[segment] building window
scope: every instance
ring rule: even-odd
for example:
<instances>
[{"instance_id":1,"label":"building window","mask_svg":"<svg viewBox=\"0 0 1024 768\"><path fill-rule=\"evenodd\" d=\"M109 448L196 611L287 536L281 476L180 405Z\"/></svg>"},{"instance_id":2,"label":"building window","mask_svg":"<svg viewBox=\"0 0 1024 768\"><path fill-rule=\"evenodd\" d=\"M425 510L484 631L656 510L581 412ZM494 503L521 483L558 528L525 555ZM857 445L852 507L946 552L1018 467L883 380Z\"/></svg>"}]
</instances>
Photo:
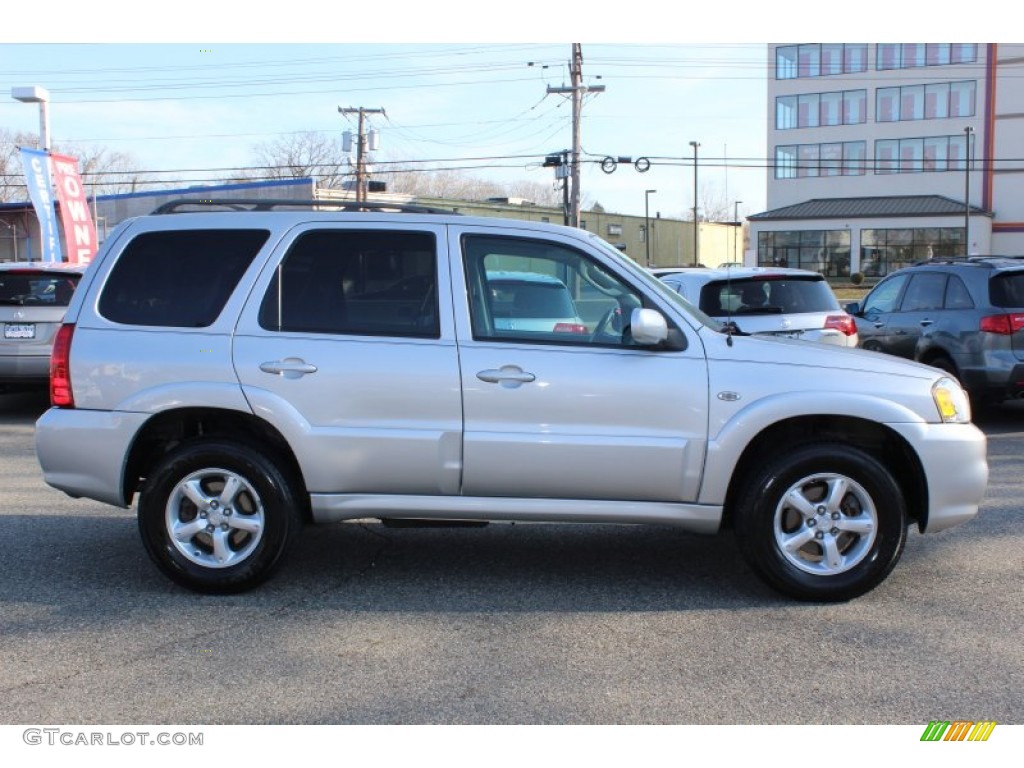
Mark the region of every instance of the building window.
<instances>
[{"instance_id":1,"label":"building window","mask_svg":"<svg viewBox=\"0 0 1024 768\"><path fill-rule=\"evenodd\" d=\"M863 72L867 70L867 44L804 44L800 45L781 46L776 49L776 79L780 80L846 74Z\"/></svg>"},{"instance_id":2,"label":"building window","mask_svg":"<svg viewBox=\"0 0 1024 768\"><path fill-rule=\"evenodd\" d=\"M948 83L936 83L925 85L914 85L876 89L876 122L909 121L927 119L940 119L950 117L966 117L975 115L976 91L976 81L964 81Z\"/></svg>"},{"instance_id":3,"label":"building window","mask_svg":"<svg viewBox=\"0 0 1024 768\"><path fill-rule=\"evenodd\" d=\"M796 166L797 148L794 146L781 146L776 148L775 157L775 178L780 179L785 179L796 178Z\"/></svg>"},{"instance_id":4,"label":"building window","mask_svg":"<svg viewBox=\"0 0 1024 768\"><path fill-rule=\"evenodd\" d=\"M607 234L610 236L622 236L622 224L607 224Z\"/></svg>"},{"instance_id":5,"label":"building window","mask_svg":"<svg viewBox=\"0 0 1024 768\"><path fill-rule=\"evenodd\" d=\"M775 150L775 179L805 178L823 176L852 176L865 174L866 142L835 143L778 146Z\"/></svg>"},{"instance_id":6,"label":"building window","mask_svg":"<svg viewBox=\"0 0 1024 768\"><path fill-rule=\"evenodd\" d=\"M797 178L817 177L819 174L820 146L815 144L799 145L797 154L798 158L797 174Z\"/></svg>"},{"instance_id":7,"label":"building window","mask_svg":"<svg viewBox=\"0 0 1024 768\"><path fill-rule=\"evenodd\" d=\"M865 116L866 90L855 90L785 96L776 97L776 129L781 130L825 126L852 125L866 122Z\"/></svg>"},{"instance_id":8,"label":"building window","mask_svg":"<svg viewBox=\"0 0 1024 768\"><path fill-rule=\"evenodd\" d=\"M933 258L964 254L964 229L955 227L946 228L930 227L915 229L866 229L861 232L859 271L870 277L880 277L898 269Z\"/></svg>"},{"instance_id":9,"label":"building window","mask_svg":"<svg viewBox=\"0 0 1024 768\"><path fill-rule=\"evenodd\" d=\"M876 49L876 69L881 70L902 69L953 64L973 63L977 61L977 44L916 44L877 44Z\"/></svg>"},{"instance_id":10,"label":"building window","mask_svg":"<svg viewBox=\"0 0 1024 768\"><path fill-rule=\"evenodd\" d=\"M848 229L838 230L814 230L763 232L758 233L758 264L762 266L781 266L806 269L819 272L830 277L841 277L850 275L851 235Z\"/></svg>"},{"instance_id":11,"label":"building window","mask_svg":"<svg viewBox=\"0 0 1024 768\"><path fill-rule=\"evenodd\" d=\"M880 140L875 142L875 173L879 175L901 173L934 172L964 170L965 147L966 137L962 135Z\"/></svg>"},{"instance_id":12,"label":"building window","mask_svg":"<svg viewBox=\"0 0 1024 768\"><path fill-rule=\"evenodd\" d=\"M795 46L785 46L776 49L776 79L793 79L797 77L797 50Z\"/></svg>"},{"instance_id":13,"label":"building window","mask_svg":"<svg viewBox=\"0 0 1024 768\"><path fill-rule=\"evenodd\" d=\"M842 161L843 145L839 143L821 145L820 150L821 176L838 176L842 175Z\"/></svg>"},{"instance_id":14,"label":"building window","mask_svg":"<svg viewBox=\"0 0 1024 768\"><path fill-rule=\"evenodd\" d=\"M951 49L951 44L927 44L925 56L926 64L928 66L946 65L950 63Z\"/></svg>"}]
</instances>

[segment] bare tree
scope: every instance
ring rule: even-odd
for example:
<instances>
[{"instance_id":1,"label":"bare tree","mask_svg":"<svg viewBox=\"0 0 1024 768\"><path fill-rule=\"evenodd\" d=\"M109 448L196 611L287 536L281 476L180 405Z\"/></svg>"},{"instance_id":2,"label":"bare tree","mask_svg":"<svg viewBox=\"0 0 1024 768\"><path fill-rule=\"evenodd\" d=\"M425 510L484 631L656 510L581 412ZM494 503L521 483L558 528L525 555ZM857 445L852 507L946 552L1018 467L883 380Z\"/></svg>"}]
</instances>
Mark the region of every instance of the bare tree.
<instances>
[{"instance_id":1,"label":"bare tree","mask_svg":"<svg viewBox=\"0 0 1024 768\"><path fill-rule=\"evenodd\" d=\"M341 188L347 177L352 177L346 158L337 140L328 134L320 132L301 132L256 145L253 150L255 160L254 167L244 170L232 177L231 181L249 181L303 178L314 178L320 186L331 189Z\"/></svg>"},{"instance_id":2,"label":"bare tree","mask_svg":"<svg viewBox=\"0 0 1024 768\"><path fill-rule=\"evenodd\" d=\"M139 185L150 181L150 176L138 171L138 162L132 155L102 147L83 146L71 149L57 145L51 149L54 153L75 157L79 162L79 171L89 194L114 194L136 191ZM19 148L23 146L34 147L37 143L37 137L32 134L0 130L0 202L25 201L29 200Z\"/></svg>"},{"instance_id":3,"label":"bare tree","mask_svg":"<svg viewBox=\"0 0 1024 768\"><path fill-rule=\"evenodd\" d=\"M700 183L697 214L700 221L719 222L732 220L733 209L724 192L714 181ZM692 221L693 213L692 200L690 205L684 213L684 220Z\"/></svg>"}]
</instances>

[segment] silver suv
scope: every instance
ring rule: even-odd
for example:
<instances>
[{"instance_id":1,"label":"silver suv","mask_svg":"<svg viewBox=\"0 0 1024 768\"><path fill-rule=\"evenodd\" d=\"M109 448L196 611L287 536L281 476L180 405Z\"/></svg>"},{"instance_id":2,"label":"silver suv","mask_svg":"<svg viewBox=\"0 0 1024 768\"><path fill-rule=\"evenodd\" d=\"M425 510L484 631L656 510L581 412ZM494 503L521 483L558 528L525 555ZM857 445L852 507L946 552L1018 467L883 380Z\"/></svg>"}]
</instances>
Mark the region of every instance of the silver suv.
<instances>
[{"instance_id":1,"label":"silver suv","mask_svg":"<svg viewBox=\"0 0 1024 768\"><path fill-rule=\"evenodd\" d=\"M930 534L974 517L988 481L984 435L970 422L969 404L958 382L934 368L856 350L727 333L658 280L590 232L556 226L427 212L326 211L234 202L170 207L122 224L108 239L81 282L56 340L50 377L53 406L37 421L37 452L47 483L68 493L126 507L138 496L138 520L143 544L157 566L177 583L202 592L235 592L255 586L276 568L304 523L373 518L389 521L540 521L672 525L703 534L731 528L749 565L771 586L797 599L838 602L863 594L884 580L902 553L910 523ZM495 280L510 273L567 289L575 312L539 310L543 323L505 323Z\"/></svg>"}]
</instances>

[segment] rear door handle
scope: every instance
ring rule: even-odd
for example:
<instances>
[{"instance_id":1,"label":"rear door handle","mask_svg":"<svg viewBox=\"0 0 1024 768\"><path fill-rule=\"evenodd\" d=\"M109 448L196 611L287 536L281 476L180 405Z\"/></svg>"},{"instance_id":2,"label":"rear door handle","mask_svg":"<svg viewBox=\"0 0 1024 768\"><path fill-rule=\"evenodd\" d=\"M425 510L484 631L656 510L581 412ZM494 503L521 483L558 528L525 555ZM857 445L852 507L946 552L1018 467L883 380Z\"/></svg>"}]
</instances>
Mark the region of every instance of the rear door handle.
<instances>
[{"instance_id":1,"label":"rear door handle","mask_svg":"<svg viewBox=\"0 0 1024 768\"><path fill-rule=\"evenodd\" d=\"M318 368L314 365L306 362L300 358L286 358L282 360L270 361L260 364L260 370L264 372L283 376L285 378L294 379L309 374L317 372Z\"/></svg>"},{"instance_id":2,"label":"rear door handle","mask_svg":"<svg viewBox=\"0 0 1024 768\"><path fill-rule=\"evenodd\" d=\"M517 366L511 365L507 365L497 369L486 369L477 373L477 378L488 383L496 383L507 388L514 388L526 383L534 382L536 378L534 374L524 371Z\"/></svg>"}]
</instances>

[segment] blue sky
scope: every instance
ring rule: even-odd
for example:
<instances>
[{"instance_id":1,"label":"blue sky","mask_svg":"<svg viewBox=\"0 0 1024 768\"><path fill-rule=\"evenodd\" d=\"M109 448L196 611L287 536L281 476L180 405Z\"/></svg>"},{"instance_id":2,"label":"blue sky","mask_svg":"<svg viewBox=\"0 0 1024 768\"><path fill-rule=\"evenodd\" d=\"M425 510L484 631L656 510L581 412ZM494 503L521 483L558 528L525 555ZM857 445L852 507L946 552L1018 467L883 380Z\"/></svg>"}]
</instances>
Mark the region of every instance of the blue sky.
<instances>
[{"instance_id":1,"label":"blue sky","mask_svg":"<svg viewBox=\"0 0 1024 768\"><path fill-rule=\"evenodd\" d=\"M585 82L607 89L586 99L581 143L588 161L610 156L652 159L646 174L627 164L606 175L595 161L583 164L583 196L615 211L643 215L646 190L650 190L651 214L680 217L693 205L692 141L698 141L700 198L711 197L746 216L765 208L767 43L788 11L799 17L803 3L774 6L765 25L763 8L747 1L696 9L650 2L547 5L531 0L500 6L461 2L349 4L306 2L300 11L238 20L231 10L187 0L148 18L139 5L105 0L89 5L89 22L78 17L49 28L40 42L25 43L22 28L6 28L0 54L0 87L39 85L51 92L50 121L54 144L103 146L133 155L141 170L191 183L226 177L230 169L254 164L254 145L309 130L339 135L354 123L338 114L338 106L384 108L388 115L372 120L382 139L376 159L382 163L427 160L485 178L553 183L553 170L539 167L542 156L571 147L571 107L566 97L547 93L547 87L567 85L573 32L583 44ZM37 133L37 108L0 96L0 128ZM819 39L823 30L799 31L783 25L784 31ZM197 40L198 29L213 40Z\"/></svg>"}]
</instances>

